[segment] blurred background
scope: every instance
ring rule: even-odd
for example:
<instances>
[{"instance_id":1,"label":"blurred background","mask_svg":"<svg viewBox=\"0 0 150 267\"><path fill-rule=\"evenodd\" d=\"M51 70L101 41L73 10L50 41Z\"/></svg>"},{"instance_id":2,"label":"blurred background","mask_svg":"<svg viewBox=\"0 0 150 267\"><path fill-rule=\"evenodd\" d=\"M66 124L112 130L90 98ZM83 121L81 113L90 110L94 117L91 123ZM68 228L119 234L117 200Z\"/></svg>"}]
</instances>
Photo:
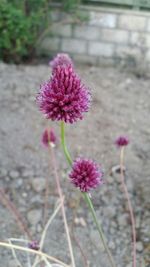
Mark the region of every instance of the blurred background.
<instances>
[{"instance_id":1,"label":"blurred background","mask_svg":"<svg viewBox=\"0 0 150 267\"><path fill-rule=\"evenodd\" d=\"M82 80L90 89L92 93L92 105L90 110L83 120L75 124L66 126L67 143L73 158L80 155L94 159L100 164L104 170L105 185L92 193L93 202L99 219L102 223L107 240L118 267L132 267L131 246L131 223L126 203L122 191L118 172L116 167L119 163L119 153L114 144L115 138L122 134L129 137L130 143L125 152L125 178L134 210L136 222L137 240L137 267L146 267L150 266L149 254L150 250L150 204L149 200L150 190L149 184L150 172L150 122L149 118L150 106L150 0L66 0L61 1L39 0L0 0L0 163L0 185L5 195L18 209L34 240L40 240L43 229L43 212L46 188L45 181L48 176L49 182L48 215L52 213L58 198L57 194L51 157L48 152L41 145L41 136L46 126L53 127L58 137L58 143L55 149L59 173L65 198L65 202L69 226L73 226L72 235L76 266L105 267L109 266L103 247L99 242L98 235L86 206L82 200L74 219L73 215L78 201L76 193L67 178L68 167L61 150L59 135L60 131L59 123L53 123L44 119L37 106L35 99L41 83L49 79L51 72L49 61L58 53L68 53L74 62L75 68ZM44 247L44 251L63 260L69 264L70 262L61 215L59 215L49 230ZM18 226L13 215L8 208L2 194L0 194L0 240L6 241L9 237L24 238L24 234ZM18 267L10 251L0 248L0 267ZM23 267L28 266L25 255L19 254Z\"/></svg>"},{"instance_id":2,"label":"blurred background","mask_svg":"<svg viewBox=\"0 0 150 267\"><path fill-rule=\"evenodd\" d=\"M69 53L76 61L97 65L104 64L118 65L118 64L130 66L140 72L145 71L149 65L150 59L150 17L149 19L150 3L148 0L85 0L65 0L61 1L39 0L26 0L22 1L16 0L1 0L0 5L0 58L6 62L12 62L16 63L27 62L32 62L37 58L50 57L61 51Z\"/></svg>"}]
</instances>

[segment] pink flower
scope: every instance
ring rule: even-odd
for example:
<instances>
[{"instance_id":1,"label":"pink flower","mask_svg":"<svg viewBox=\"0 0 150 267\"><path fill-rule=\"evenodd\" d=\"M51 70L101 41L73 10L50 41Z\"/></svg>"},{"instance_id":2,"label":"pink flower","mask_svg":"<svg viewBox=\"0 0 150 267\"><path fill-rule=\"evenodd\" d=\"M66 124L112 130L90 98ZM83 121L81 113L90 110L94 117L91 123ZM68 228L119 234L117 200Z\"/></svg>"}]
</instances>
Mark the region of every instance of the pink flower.
<instances>
[{"instance_id":1,"label":"pink flower","mask_svg":"<svg viewBox=\"0 0 150 267\"><path fill-rule=\"evenodd\" d=\"M96 163L91 160L87 159L78 158L74 161L71 173L69 175L70 178L72 183L83 192L88 192L92 189L96 188L103 183L102 176L103 178L103 173L101 169Z\"/></svg>"},{"instance_id":2,"label":"pink flower","mask_svg":"<svg viewBox=\"0 0 150 267\"><path fill-rule=\"evenodd\" d=\"M43 132L42 139L43 140L41 140L44 146L47 147L50 145L48 144L53 144L53 147L56 143L56 139L57 140L56 136L53 130L54 129L47 129Z\"/></svg>"},{"instance_id":3,"label":"pink flower","mask_svg":"<svg viewBox=\"0 0 150 267\"><path fill-rule=\"evenodd\" d=\"M52 72L56 70L57 66L62 66L66 67L70 65L74 66L73 65L73 62L72 61L68 54L62 53L58 54L57 55L53 60L49 62L49 64L52 68Z\"/></svg>"},{"instance_id":4,"label":"pink flower","mask_svg":"<svg viewBox=\"0 0 150 267\"><path fill-rule=\"evenodd\" d=\"M127 146L129 144L129 140L128 137L125 136L121 136L117 138L115 142L115 143L118 147Z\"/></svg>"},{"instance_id":5,"label":"pink flower","mask_svg":"<svg viewBox=\"0 0 150 267\"><path fill-rule=\"evenodd\" d=\"M72 123L78 120L83 118L83 113L88 111L90 105L91 99L91 95L88 90L86 86L83 84L71 65L66 66L62 65L62 66L58 65L55 70L50 80L46 82L41 86L40 91L37 97L37 103L40 109L45 115L47 119L51 119L53 121L63 121L67 123Z\"/></svg>"}]
</instances>

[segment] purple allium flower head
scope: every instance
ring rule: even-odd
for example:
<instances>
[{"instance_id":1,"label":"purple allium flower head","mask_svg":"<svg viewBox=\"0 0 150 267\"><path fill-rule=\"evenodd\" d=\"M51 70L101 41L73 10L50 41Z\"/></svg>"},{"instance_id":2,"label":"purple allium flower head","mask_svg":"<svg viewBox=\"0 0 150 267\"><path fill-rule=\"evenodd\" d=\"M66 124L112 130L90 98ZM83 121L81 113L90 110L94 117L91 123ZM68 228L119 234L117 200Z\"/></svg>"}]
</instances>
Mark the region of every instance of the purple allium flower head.
<instances>
[{"instance_id":1,"label":"purple allium flower head","mask_svg":"<svg viewBox=\"0 0 150 267\"><path fill-rule=\"evenodd\" d=\"M71 123L75 122L79 119L83 119L83 113L88 111L90 105L91 99L91 95L85 85L83 84L71 65L65 66L60 66L58 65L55 70L50 80L41 85L40 91L37 97L37 103L40 109L45 115L47 119L51 119L53 121L63 121L67 123Z\"/></svg>"},{"instance_id":2,"label":"purple allium flower head","mask_svg":"<svg viewBox=\"0 0 150 267\"><path fill-rule=\"evenodd\" d=\"M40 249L39 244L37 241L33 241L29 243L28 246L29 248L35 250L39 250Z\"/></svg>"},{"instance_id":3,"label":"purple allium flower head","mask_svg":"<svg viewBox=\"0 0 150 267\"><path fill-rule=\"evenodd\" d=\"M70 178L72 183L83 192L88 192L92 189L99 187L97 186L103 184L103 180L102 179L103 175L103 171L101 169L98 164L97 164L91 160L87 159L77 158L74 162L73 164L71 173L69 175Z\"/></svg>"},{"instance_id":4,"label":"purple allium flower head","mask_svg":"<svg viewBox=\"0 0 150 267\"><path fill-rule=\"evenodd\" d=\"M115 143L118 147L127 146L129 144L129 140L128 137L125 136L121 136L117 138L115 142Z\"/></svg>"},{"instance_id":5,"label":"purple allium flower head","mask_svg":"<svg viewBox=\"0 0 150 267\"><path fill-rule=\"evenodd\" d=\"M41 138L42 144L46 147L48 147L50 142L51 144L55 145L57 140L57 139L53 129L45 129L44 133L43 131L42 140Z\"/></svg>"},{"instance_id":6,"label":"purple allium flower head","mask_svg":"<svg viewBox=\"0 0 150 267\"><path fill-rule=\"evenodd\" d=\"M71 59L68 54L62 53L58 54L57 55L53 60L49 62L49 64L52 68L52 72L56 70L57 66L63 66L65 67L71 65L73 66L73 63Z\"/></svg>"}]
</instances>

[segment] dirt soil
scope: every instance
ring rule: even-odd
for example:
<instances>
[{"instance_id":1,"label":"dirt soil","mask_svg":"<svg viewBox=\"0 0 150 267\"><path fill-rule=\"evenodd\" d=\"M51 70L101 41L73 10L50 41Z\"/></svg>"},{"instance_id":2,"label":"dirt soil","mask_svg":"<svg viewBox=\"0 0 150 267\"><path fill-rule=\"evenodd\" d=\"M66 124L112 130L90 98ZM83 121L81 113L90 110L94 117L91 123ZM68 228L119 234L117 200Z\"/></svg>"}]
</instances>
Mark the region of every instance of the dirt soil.
<instances>
[{"instance_id":1,"label":"dirt soil","mask_svg":"<svg viewBox=\"0 0 150 267\"><path fill-rule=\"evenodd\" d=\"M98 68L91 66L78 66L77 70L83 80L89 87L92 93L93 99L90 111L85 115L84 120L72 125L67 125L66 130L67 142L73 159L80 155L94 159L101 164L104 171L105 184L97 190L92 192L92 197L98 218L102 225L111 251L118 267L132 267L131 246L131 225L128 213L128 209L120 183L120 175L112 168L119 164L119 149L114 145L114 141L118 135L124 134L129 137L130 143L125 151L125 176L136 219L137 243L137 257L138 267L149 266L150 262L148 255L150 248L150 215L149 211L150 205L149 201L150 189L149 185L150 175L150 79L144 77L139 79L133 74L119 69L109 68ZM59 123L53 123L45 120L36 105L35 98L41 83L49 78L51 70L48 65L26 66L9 65L1 63L0 70L0 184L6 195L17 208L22 216L24 222L28 227L33 240L39 241L43 230L43 216L45 193L45 178L49 177L48 215L52 214L58 198L56 188L52 161L48 151L41 146L41 135L46 126L51 125L55 130L58 137L60 133ZM60 144L60 137L55 152L62 186L65 196L65 204L69 227L73 226L71 231L76 262L76 267L88 266L93 267L109 267L110 265L98 236L96 229L86 205L82 199L75 214L79 194L70 183L67 177L68 167L63 155ZM51 224L47 233L43 250L49 254L69 264L70 260L61 214L60 212ZM16 222L14 216L6 207L4 197L1 192L0 215L0 241L6 241L10 238L27 239L24 233ZM0 267L15 267L19 266L8 249L0 247ZM24 267L28 267L27 254L16 252ZM14 241L15 245L19 243ZM82 250L82 254L80 249L78 243Z\"/></svg>"}]
</instances>

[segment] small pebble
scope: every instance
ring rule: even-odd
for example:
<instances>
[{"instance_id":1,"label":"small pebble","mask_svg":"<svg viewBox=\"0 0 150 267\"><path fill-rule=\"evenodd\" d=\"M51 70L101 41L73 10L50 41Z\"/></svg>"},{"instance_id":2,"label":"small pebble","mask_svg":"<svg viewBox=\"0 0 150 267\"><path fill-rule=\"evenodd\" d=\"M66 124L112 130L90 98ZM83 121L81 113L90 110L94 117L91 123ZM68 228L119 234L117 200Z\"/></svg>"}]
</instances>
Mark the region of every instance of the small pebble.
<instances>
[{"instance_id":1,"label":"small pebble","mask_svg":"<svg viewBox=\"0 0 150 267\"><path fill-rule=\"evenodd\" d=\"M20 174L19 173L18 171L14 170L12 170L12 172L11 170L9 174L12 179L14 179L18 178Z\"/></svg>"},{"instance_id":2,"label":"small pebble","mask_svg":"<svg viewBox=\"0 0 150 267\"><path fill-rule=\"evenodd\" d=\"M34 172L31 170L25 170L22 172L22 176L25 177L30 177L30 178L34 176Z\"/></svg>"},{"instance_id":3,"label":"small pebble","mask_svg":"<svg viewBox=\"0 0 150 267\"><path fill-rule=\"evenodd\" d=\"M38 223L36 229L37 233L41 233L43 229L42 228L41 224Z\"/></svg>"},{"instance_id":4,"label":"small pebble","mask_svg":"<svg viewBox=\"0 0 150 267\"><path fill-rule=\"evenodd\" d=\"M40 222L41 218L42 220L42 215L41 210L33 209L34 210L30 210L27 214L27 218L30 224L34 226L35 225Z\"/></svg>"},{"instance_id":5,"label":"small pebble","mask_svg":"<svg viewBox=\"0 0 150 267\"><path fill-rule=\"evenodd\" d=\"M10 259L12 260L9 260L7 267L20 267L20 266L15 259Z\"/></svg>"},{"instance_id":6,"label":"small pebble","mask_svg":"<svg viewBox=\"0 0 150 267\"><path fill-rule=\"evenodd\" d=\"M115 216L116 212L116 207L114 206L107 206L109 207L105 208L104 212L104 216L105 216L109 218L113 218Z\"/></svg>"},{"instance_id":7,"label":"small pebble","mask_svg":"<svg viewBox=\"0 0 150 267\"><path fill-rule=\"evenodd\" d=\"M108 245L110 249L114 250L115 248L115 243L113 241L109 241Z\"/></svg>"},{"instance_id":8,"label":"small pebble","mask_svg":"<svg viewBox=\"0 0 150 267\"><path fill-rule=\"evenodd\" d=\"M23 192L22 195L25 199L28 195L26 192Z\"/></svg>"},{"instance_id":9,"label":"small pebble","mask_svg":"<svg viewBox=\"0 0 150 267\"><path fill-rule=\"evenodd\" d=\"M86 225L86 223L83 217L78 218L76 217L74 221L74 223L77 225L81 225L79 226L85 227Z\"/></svg>"},{"instance_id":10,"label":"small pebble","mask_svg":"<svg viewBox=\"0 0 150 267\"><path fill-rule=\"evenodd\" d=\"M125 214L120 215L118 218L118 222L119 226L123 226L121 227L127 226L127 221L129 216L127 216L129 215L125 213Z\"/></svg>"},{"instance_id":11,"label":"small pebble","mask_svg":"<svg viewBox=\"0 0 150 267\"><path fill-rule=\"evenodd\" d=\"M14 187L17 189L21 187L23 183L23 180L19 178L19 180L18 178L15 182L14 180Z\"/></svg>"},{"instance_id":12,"label":"small pebble","mask_svg":"<svg viewBox=\"0 0 150 267\"><path fill-rule=\"evenodd\" d=\"M44 202L44 201L39 194L35 194L31 199L30 202L31 200L31 204L38 204L42 205Z\"/></svg>"},{"instance_id":13,"label":"small pebble","mask_svg":"<svg viewBox=\"0 0 150 267\"><path fill-rule=\"evenodd\" d=\"M113 175L116 176L116 174L120 174L121 172L121 170L120 165L115 165L117 166L113 166L111 170L111 173L110 173L113 177ZM126 169L125 166L123 166L123 170L125 173Z\"/></svg>"},{"instance_id":14,"label":"small pebble","mask_svg":"<svg viewBox=\"0 0 150 267\"><path fill-rule=\"evenodd\" d=\"M110 234L113 235L115 234L115 229L111 227L109 230Z\"/></svg>"},{"instance_id":15,"label":"small pebble","mask_svg":"<svg viewBox=\"0 0 150 267\"><path fill-rule=\"evenodd\" d=\"M126 181L127 189L132 192L133 190L133 184L132 180L128 177Z\"/></svg>"},{"instance_id":16,"label":"small pebble","mask_svg":"<svg viewBox=\"0 0 150 267\"><path fill-rule=\"evenodd\" d=\"M139 242L136 243L136 248L138 252L142 252L143 250L143 243L139 241Z\"/></svg>"},{"instance_id":17,"label":"small pebble","mask_svg":"<svg viewBox=\"0 0 150 267\"><path fill-rule=\"evenodd\" d=\"M34 191L38 193L42 192L45 188L45 179L41 178L33 178L31 182L31 185Z\"/></svg>"},{"instance_id":18,"label":"small pebble","mask_svg":"<svg viewBox=\"0 0 150 267\"><path fill-rule=\"evenodd\" d=\"M5 178L6 183L7 182L11 181L10 180L10 179L7 175Z\"/></svg>"},{"instance_id":19,"label":"small pebble","mask_svg":"<svg viewBox=\"0 0 150 267\"><path fill-rule=\"evenodd\" d=\"M137 216L136 217L136 227L137 229L140 228L141 220L141 218Z\"/></svg>"},{"instance_id":20,"label":"small pebble","mask_svg":"<svg viewBox=\"0 0 150 267\"><path fill-rule=\"evenodd\" d=\"M107 181L109 184L113 184L114 182L114 178L111 176L110 175L107 179Z\"/></svg>"},{"instance_id":21,"label":"small pebble","mask_svg":"<svg viewBox=\"0 0 150 267\"><path fill-rule=\"evenodd\" d=\"M2 168L0 168L0 177L4 177L7 176L7 172L8 173L6 169Z\"/></svg>"}]
</instances>

